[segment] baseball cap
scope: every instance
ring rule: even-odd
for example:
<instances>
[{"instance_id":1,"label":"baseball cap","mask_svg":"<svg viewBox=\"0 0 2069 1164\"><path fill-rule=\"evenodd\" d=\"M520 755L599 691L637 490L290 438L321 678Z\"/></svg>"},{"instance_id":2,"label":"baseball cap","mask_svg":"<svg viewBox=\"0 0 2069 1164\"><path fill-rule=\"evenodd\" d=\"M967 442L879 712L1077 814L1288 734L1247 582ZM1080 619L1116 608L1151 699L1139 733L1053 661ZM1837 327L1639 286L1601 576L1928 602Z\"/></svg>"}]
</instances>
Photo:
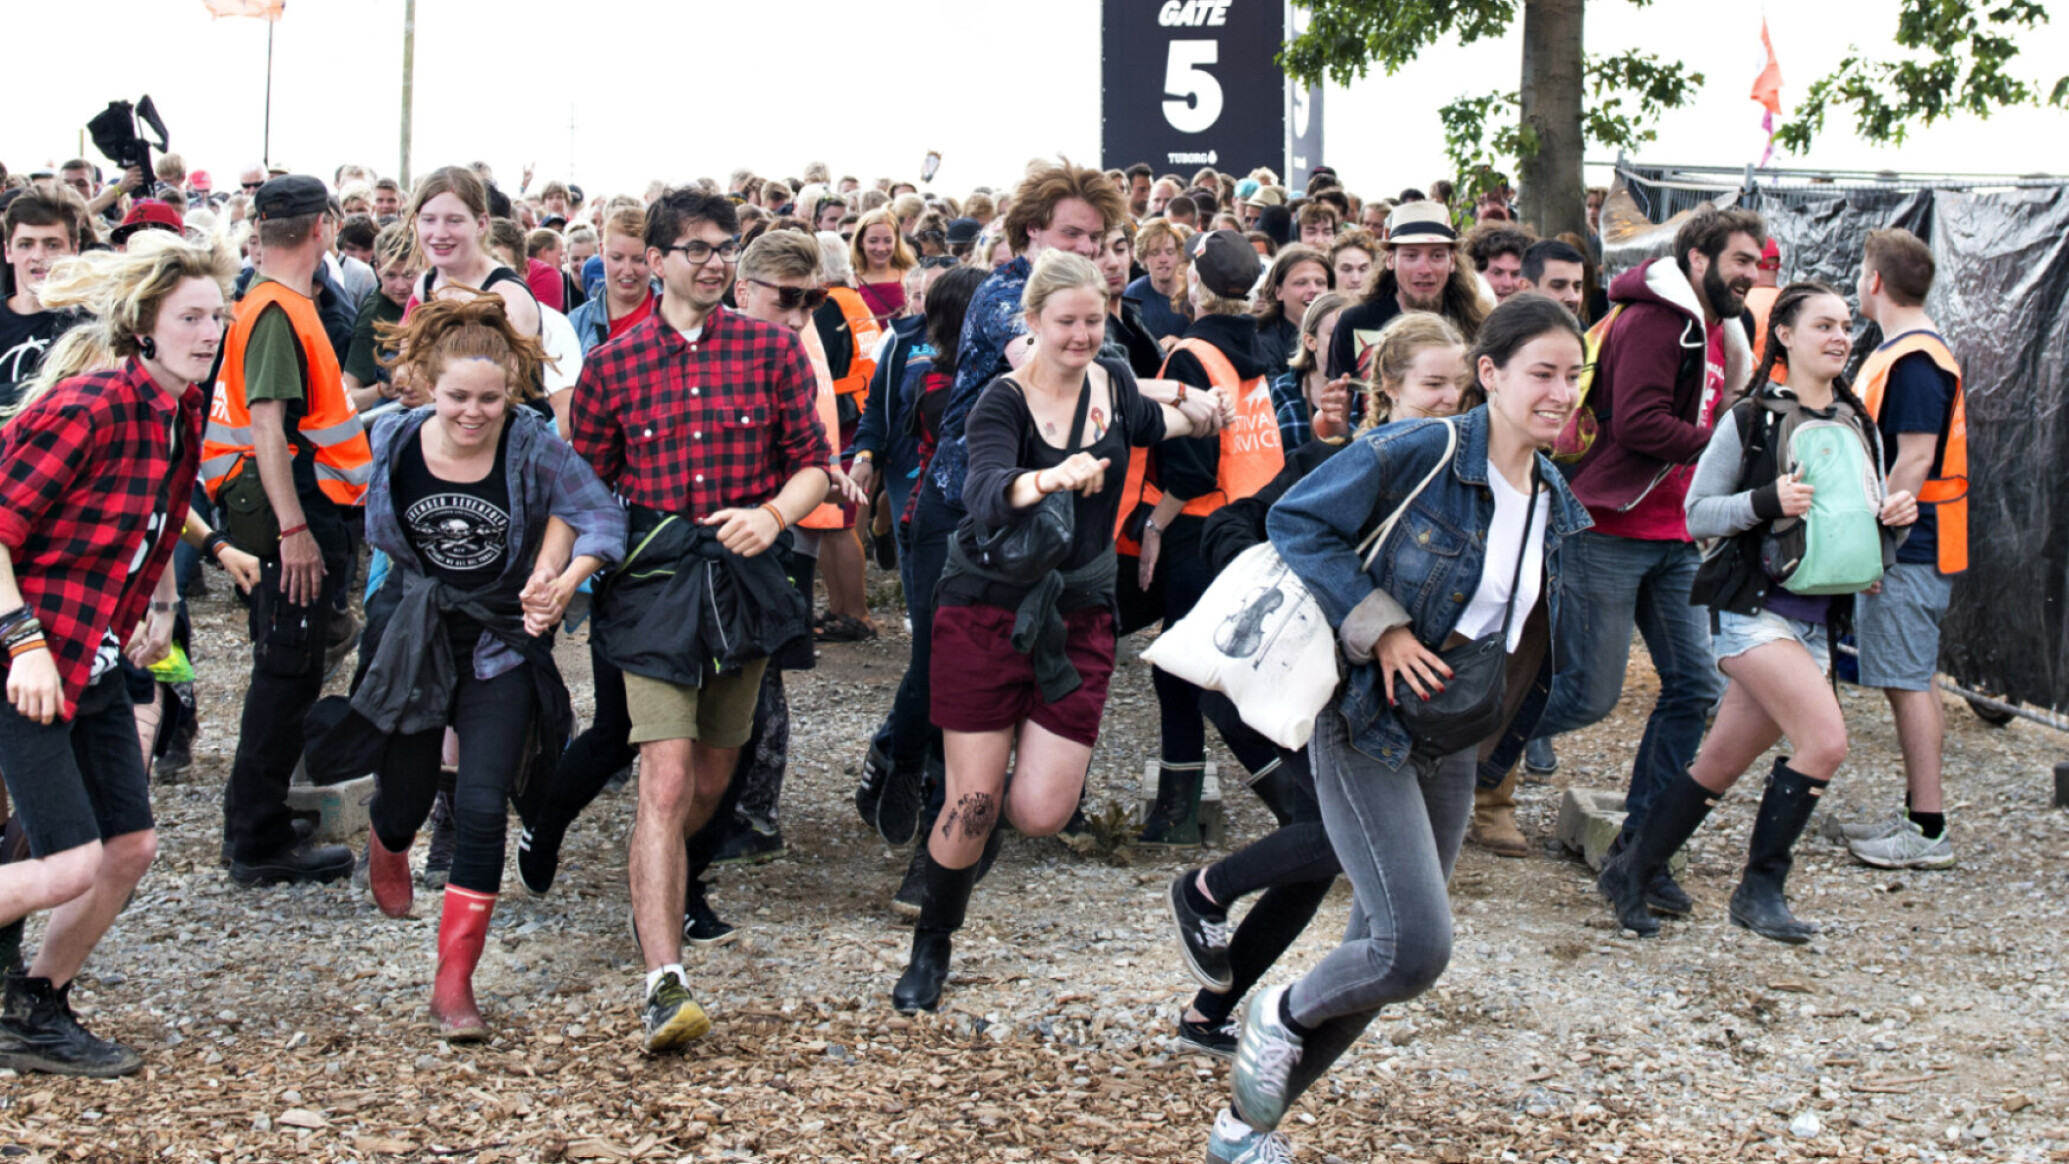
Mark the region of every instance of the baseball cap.
<instances>
[{"instance_id":1,"label":"baseball cap","mask_svg":"<svg viewBox=\"0 0 2069 1164\"><path fill-rule=\"evenodd\" d=\"M1246 205L1258 208L1285 205L1286 199L1285 191L1278 186L1262 186L1245 200Z\"/></svg>"},{"instance_id":2,"label":"baseball cap","mask_svg":"<svg viewBox=\"0 0 2069 1164\"><path fill-rule=\"evenodd\" d=\"M1455 244L1459 236L1450 223L1448 211L1441 203L1424 200L1398 204L1388 216L1386 246L1426 244Z\"/></svg>"},{"instance_id":3,"label":"baseball cap","mask_svg":"<svg viewBox=\"0 0 2069 1164\"><path fill-rule=\"evenodd\" d=\"M951 246L976 244L982 233L982 225L977 219L969 217L960 217L950 221L946 228L946 243Z\"/></svg>"},{"instance_id":4,"label":"baseball cap","mask_svg":"<svg viewBox=\"0 0 2069 1164\"><path fill-rule=\"evenodd\" d=\"M1185 248L1186 257L1208 290L1223 298L1244 298L1248 296L1263 267L1257 252L1243 236L1235 231L1223 229L1196 234L1187 241Z\"/></svg>"},{"instance_id":5,"label":"baseball cap","mask_svg":"<svg viewBox=\"0 0 2069 1164\"><path fill-rule=\"evenodd\" d=\"M1779 270L1781 259L1778 243L1773 237L1769 237L1765 242L1760 260L1757 265L1760 269Z\"/></svg>"},{"instance_id":6,"label":"baseball cap","mask_svg":"<svg viewBox=\"0 0 2069 1164\"><path fill-rule=\"evenodd\" d=\"M190 190L205 192L209 192L213 190L212 178L208 172L196 170L190 174L188 184Z\"/></svg>"},{"instance_id":7,"label":"baseball cap","mask_svg":"<svg viewBox=\"0 0 2069 1164\"><path fill-rule=\"evenodd\" d=\"M307 175L290 174L268 179L255 194L254 203L257 219L262 221L325 213L329 204L328 191L320 179Z\"/></svg>"},{"instance_id":8,"label":"baseball cap","mask_svg":"<svg viewBox=\"0 0 2069 1164\"><path fill-rule=\"evenodd\" d=\"M182 217L168 203L154 199L140 199L135 201L121 224L111 232L111 241L118 244L123 243L131 235L145 229L162 229L181 234L184 225Z\"/></svg>"}]
</instances>

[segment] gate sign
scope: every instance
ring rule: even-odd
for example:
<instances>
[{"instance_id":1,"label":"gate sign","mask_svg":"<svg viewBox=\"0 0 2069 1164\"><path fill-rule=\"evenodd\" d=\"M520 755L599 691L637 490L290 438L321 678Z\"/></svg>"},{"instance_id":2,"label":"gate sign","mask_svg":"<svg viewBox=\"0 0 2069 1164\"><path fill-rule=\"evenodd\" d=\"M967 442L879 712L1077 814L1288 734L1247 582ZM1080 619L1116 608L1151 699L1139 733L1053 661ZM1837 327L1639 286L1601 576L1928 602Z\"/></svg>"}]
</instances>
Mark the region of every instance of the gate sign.
<instances>
[{"instance_id":1,"label":"gate sign","mask_svg":"<svg viewBox=\"0 0 2069 1164\"><path fill-rule=\"evenodd\" d=\"M1321 87L1303 88L1289 78L1286 83L1287 116L1286 127L1287 142L1285 167L1281 170L1290 191L1303 191L1314 167L1323 164L1323 95ZM1286 37L1289 41L1306 32L1313 16L1309 9L1288 4Z\"/></svg>"},{"instance_id":2,"label":"gate sign","mask_svg":"<svg viewBox=\"0 0 2069 1164\"><path fill-rule=\"evenodd\" d=\"M1284 174L1288 140L1286 82L1275 61L1287 28L1287 0L1104 0L1102 81L1103 93L1102 163L1112 169L1146 161L1159 173L1174 172L1188 176L1202 165L1239 176L1262 164Z\"/></svg>"}]
</instances>

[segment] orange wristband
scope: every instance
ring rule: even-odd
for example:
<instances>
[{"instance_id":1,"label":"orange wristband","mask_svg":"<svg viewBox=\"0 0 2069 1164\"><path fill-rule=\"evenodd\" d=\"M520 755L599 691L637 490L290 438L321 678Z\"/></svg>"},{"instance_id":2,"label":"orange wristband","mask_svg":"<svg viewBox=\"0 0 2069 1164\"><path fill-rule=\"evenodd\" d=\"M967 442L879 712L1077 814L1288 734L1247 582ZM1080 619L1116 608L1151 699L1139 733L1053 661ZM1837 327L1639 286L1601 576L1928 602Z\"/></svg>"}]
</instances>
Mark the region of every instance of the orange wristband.
<instances>
[{"instance_id":1,"label":"orange wristband","mask_svg":"<svg viewBox=\"0 0 2069 1164\"><path fill-rule=\"evenodd\" d=\"M763 502L760 507L768 512L777 520L779 533L788 527L788 522L778 507L772 502Z\"/></svg>"}]
</instances>

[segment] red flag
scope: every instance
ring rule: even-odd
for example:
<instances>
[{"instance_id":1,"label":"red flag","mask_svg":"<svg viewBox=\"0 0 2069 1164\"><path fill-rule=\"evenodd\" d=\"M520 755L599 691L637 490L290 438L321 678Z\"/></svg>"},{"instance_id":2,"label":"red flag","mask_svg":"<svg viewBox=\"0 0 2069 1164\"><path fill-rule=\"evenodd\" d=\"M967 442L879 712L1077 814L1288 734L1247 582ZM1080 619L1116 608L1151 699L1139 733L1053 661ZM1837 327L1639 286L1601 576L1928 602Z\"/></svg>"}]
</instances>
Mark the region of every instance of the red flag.
<instances>
[{"instance_id":1,"label":"red flag","mask_svg":"<svg viewBox=\"0 0 2069 1164\"><path fill-rule=\"evenodd\" d=\"M202 0L205 7L214 17L253 17L277 23L283 13L285 0Z\"/></svg>"},{"instance_id":2,"label":"red flag","mask_svg":"<svg viewBox=\"0 0 2069 1164\"><path fill-rule=\"evenodd\" d=\"M1762 67L1753 84L1750 98L1764 107L1762 126L1768 135L1768 143L1760 165L1764 168L1773 157L1774 119L1781 109L1780 92L1783 80L1779 64L1773 46L1764 15L1760 31L1763 53Z\"/></svg>"}]
</instances>

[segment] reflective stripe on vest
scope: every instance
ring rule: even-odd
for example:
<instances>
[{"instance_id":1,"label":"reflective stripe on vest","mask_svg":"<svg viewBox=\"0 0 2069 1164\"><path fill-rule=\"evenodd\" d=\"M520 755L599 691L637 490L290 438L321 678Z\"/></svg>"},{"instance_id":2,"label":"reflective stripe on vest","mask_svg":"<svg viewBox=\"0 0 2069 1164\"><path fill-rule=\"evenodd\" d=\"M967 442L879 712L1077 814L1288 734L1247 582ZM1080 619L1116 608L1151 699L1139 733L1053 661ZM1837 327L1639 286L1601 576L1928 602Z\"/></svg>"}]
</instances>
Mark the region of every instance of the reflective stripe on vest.
<instances>
[{"instance_id":1,"label":"reflective stripe on vest","mask_svg":"<svg viewBox=\"0 0 2069 1164\"><path fill-rule=\"evenodd\" d=\"M302 349L307 378L306 411L298 423L297 434L313 451L316 484L326 497L340 505L359 505L372 476L371 453L363 425L342 382L342 374L313 301L272 280L256 282L236 309L236 317L225 341L220 377L215 389L204 437L200 475L212 499L235 473L240 459L254 449L254 436L243 377L246 351L252 330L265 309L276 304L285 312Z\"/></svg>"},{"instance_id":2,"label":"reflective stripe on vest","mask_svg":"<svg viewBox=\"0 0 2069 1164\"><path fill-rule=\"evenodd\" d=\"M1199 362L1213 385L1235 398L1235 421L1221 430L1216 490L1188 500L1181 512L1203 518L1229 502L1253 495L1267 484L1284 468L1284 453L1268 383L1262 375L1244 382L1230 361L1216 346L1204 340L1190 338L1182 340L1172 352L1189 351ZM1164 493L1147 479L1147 449L1132 456L1115 532L1118 553L1139 556L1141 545L1124 531L1127 519L1139 505L1155 506ZM1168 373L1169 355L1161 374Z\"/></svg>"},{"instance_id":3,"label":"reflective stripe on vest","mask_svg":"<svg viewBox=\"0 0 2069 1164\"><path fill-rule=\"evenodd\" d=\"M852 343L849 373L834 382L835 395L845 396L865 393L875 370L873 355L881 338L882 328L858 292L846 287L829 288L829 296L841 309Z\"/></svg>"},{"instance_id":4,"label":"reflective stripe on vest","mask_svg":"<svg viewBox=\"0 0 2069 1164\"><path fill-rule=\"evenodd\" d=\"M1878 418L1889 375L1898 360L1910 354L1923 353L1955 380L1955 392L1947 424L1941 434L1935 473L1922 484L1917 499L1920 505L1934 506L1938 544L1938 569L1945 574L1961 573L1968 568L1968 471L1965 401L1961 369L1942 337L1930 332L1916 331L1902 335L1870 353L1859 370L1856 387L1871 416Z\"/></svg>"}]
</instances>

